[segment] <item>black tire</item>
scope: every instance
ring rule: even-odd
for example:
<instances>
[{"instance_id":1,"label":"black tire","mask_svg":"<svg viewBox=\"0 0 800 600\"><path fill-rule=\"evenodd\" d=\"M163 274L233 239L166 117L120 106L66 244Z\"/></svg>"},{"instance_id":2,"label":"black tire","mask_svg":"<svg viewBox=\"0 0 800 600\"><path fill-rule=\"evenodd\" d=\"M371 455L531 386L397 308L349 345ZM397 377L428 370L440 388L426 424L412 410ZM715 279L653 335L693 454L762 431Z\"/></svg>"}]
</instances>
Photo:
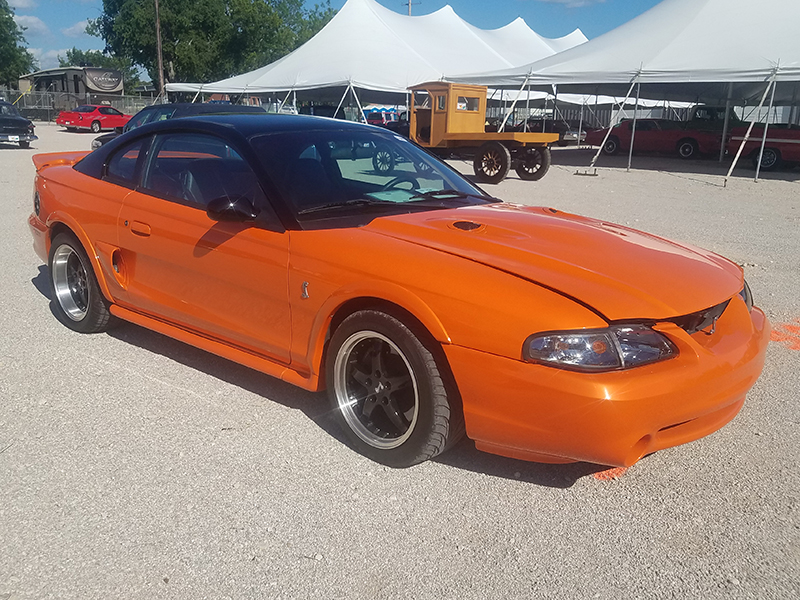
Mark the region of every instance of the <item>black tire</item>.
<instances>
[{"instance_id":1,"label":"black tire","mask_svg":"<svg viewBox=\"0 0 800 600\"><path fill-rule=\"evenodd\" d=\"M408 467L434 457L455 443L464 434L463 416L454 383L450 383L448 366L435 359L435 352L430 349L404 324L393 316L374 310L361 310L347 317L334 332L327 350L326 369L328 393L335 418L357 451L375 461L393 467Z\"/></svg>"},{"instance_id":2,"label":"black tire","mask_svg":"<svg viewBox=\"0 0 800 600\"><path fill-rule=\"evenodd\" d=\"M776 169L780 166L782 161L780 151L774 148L766 147L763 150L763 154L761 157L761 171L772 171ZM751 158L754 170L757 167L760 151L756 150Z\"/></svg>"},{"instance_id":3,"label":"black tire","mask_svg":"<svg viewBox=\"0 0 800 600\"><path fill-rule=\"evenodd\" d=\"M26 149L30 148L30 141L20 141L19 144L20 148Z\"/></svg>"},{"instance_id":4,"label":"black tire","mask_svg":"<svg viewBox=\"0 0 800 600\"><path fill-rule=\"evenodd\" d=\"M618 154L620 150L620 146L618 138L615 136L610 136L605 142L602 149L603 153L610 156Z\"/></svg>"},{"instance_id":5,"label":"black tire","mask_svg":"<svg viewBox=\"0 0 800 600\"><path fill-rule=\"evenodd\" d=\"M93 121L91 124L90 128L93 133L98 133L102 130L101 125L99 121Z\"/></svg>"},{"instance_id":6,"label":"black tire","mask_svg":"<svg viewBox=\"0 0 800 600\"><path fill-rule=\"evenodd\" d=\"M95 333L107 330L114 324L114 319L108 310L109 304L100 291L91 263L81 244L72 234L64 233L56 235L52 242L48 260L52 298L53 312L62 324L75 331L83 333Z\"/></svg>"},{"instance_id":7,"label":"black tire","mask_svg":"<svg viewBox=\"0 0 800 600\"><path fill-rule=\"evenodd\" d=\"M507 147L496 141L490 141L481 146L473 161L473 166L475 175L479 181L487 183L498 183L506 177L510 169L511 161L510 153Z\"/></svg>"},{"instance_id":8,"label":"black tire","mask_svg":"<svg viewBox=\"0 0 800 600\"><path fill-rule=\"evenodd\" d=\"M395 158L391 150L385 146L377 146L372 158L372 162L373 168L376 173L385 175L392 173L395 167Z\"/></svg>"},{"instance_id":9,"label":"black tire","mask_svg":"<svg viewBox=\"0 0 800 600\"><path fill-rule=\"evenodd\" d=\"M679 156L683 159L689 159L696 158L699 153L698 143L694 139L686 138L687 139L680 140L677 145L676 150Z\"/></svg>"},{"instance_id":10,"label":"black tire","mask_svg":"<svg viewBox=\"0 0 800 600\"><path fill-rule=\"evenodd\" d=\"M515 169L517 174L522 180L533 181L541 179L547 172L551 165L551 154L550 149L545 147L541 148L536 147L526 150L518 162Z\"/></svg>"}]
</instances>

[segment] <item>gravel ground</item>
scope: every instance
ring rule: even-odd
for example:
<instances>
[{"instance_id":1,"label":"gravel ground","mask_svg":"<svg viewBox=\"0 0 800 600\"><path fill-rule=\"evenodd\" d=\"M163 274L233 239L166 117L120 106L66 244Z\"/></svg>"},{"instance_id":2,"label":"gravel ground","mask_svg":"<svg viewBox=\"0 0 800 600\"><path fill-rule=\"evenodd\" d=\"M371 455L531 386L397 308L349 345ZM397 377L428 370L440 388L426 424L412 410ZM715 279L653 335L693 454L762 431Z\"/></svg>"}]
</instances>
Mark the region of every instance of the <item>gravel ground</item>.
<instances>
[{"instance_id":1,"label":"gravel ground","mask_svg":"<svg viewBox=\"0 0 800 600\"><path fill-rule=\"evenodd\" d=\"M0 346L0 600L145 598L424 599L742 598L791 599L800 597L800 516L798 510L800 347L800 203L799 170L768 174L756 184L745 166L723 189L718 163L634 156L634 169L626 173L627 156L601 160L597 178L573 174L590 161L590 151L557 148L552 171L540 182L523 182L513 177L487 190L509 201L546 205L617 222L715 250L744 265L757 303L765 309L776 330L765 369L739 416L722 430L700 441L652 454L616 479L602 478L596 465L539 465L483 454L467 440L439 459L407 470L388 470L352 452L330 420L323 395L309 393L130 324L94 337L76 334L59 325L50 312L45 270L32 250L26 219L31 210L33 168L30 157L37 152L88 148L92 137L41 124L34 150L0 144L2 308Z\"/></svg>"}]
</instances>

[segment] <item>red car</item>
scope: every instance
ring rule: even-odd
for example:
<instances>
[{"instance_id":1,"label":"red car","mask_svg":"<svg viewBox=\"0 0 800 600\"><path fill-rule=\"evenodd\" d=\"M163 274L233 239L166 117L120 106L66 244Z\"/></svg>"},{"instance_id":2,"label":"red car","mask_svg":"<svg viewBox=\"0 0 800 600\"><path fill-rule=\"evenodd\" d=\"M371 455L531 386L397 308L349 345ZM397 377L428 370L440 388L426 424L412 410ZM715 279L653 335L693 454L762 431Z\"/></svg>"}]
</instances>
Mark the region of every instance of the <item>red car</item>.
<instances>
[{"instance_id":1,"label":"red car","mask_svg":"<svg viewBox=\"0 0 800 600\"><path fill-rule=\"evenodd\" d=\"M71 111L61 111L56 120L57 124L65 127L70 131L75 131L81 129L88 129L98 134L101 130L112 130L118 127L123 127L131 119L131 115L127 115L110 106L102 105L82 105Z\"/></svg>"},{"instance_id":2,"label":"red car","mask_svg":"<svg viewBox=\"0 0 800 600\"><path fill-rule=\"evenodd\" d=\"M638 119L636 123L636 131L634 141L635 151L649 152L676 153L684 159L695 158L700 154L713 154L719 151L722 133L685 129L680 122L662 119ZM603 146L603 154L614 155L621 151L628 151L630 148L633 120L625 120L612 128L612 132L604 143L608 128L588 132L585 140L588 145Z\"/></svg>"}]
</instances>

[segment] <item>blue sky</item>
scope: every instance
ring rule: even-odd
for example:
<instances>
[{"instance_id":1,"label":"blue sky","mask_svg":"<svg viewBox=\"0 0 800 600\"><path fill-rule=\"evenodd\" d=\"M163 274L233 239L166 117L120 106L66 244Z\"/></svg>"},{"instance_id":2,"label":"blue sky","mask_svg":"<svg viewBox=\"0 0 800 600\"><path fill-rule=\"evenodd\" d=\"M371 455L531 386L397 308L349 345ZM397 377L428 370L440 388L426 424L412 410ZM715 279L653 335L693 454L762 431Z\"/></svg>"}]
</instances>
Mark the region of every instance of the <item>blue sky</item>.
<instances>
[{"instance_id":1,"label":"blue sky","mask_svg":"<svg viewBox=\"0 0 800 600\"><path fill-rule=\"evenodd\" d=\"M412 15L429 14L449 3L458 15L475 26L486 29L501 27L521 16L533 30L545 37L560 37L579 27L588 38L592 39L626 22L657 4L658 0L412 0ZM84 30L88 19L95 18L101 14L102 0L7 0L14 10L16 22L26 28L25 35L30 50L39 61L41 69L58 66L57 56L74 46L82 50L101 50L104 46L100 39L85 35ZM402 0L377 0L381 4L401 14L407 14L408 9ZM345 0L331 0L331 5L337 9L344 5ZM307 5L315 4L314 0L306 0Z\"/></svg>"}]
</instances>

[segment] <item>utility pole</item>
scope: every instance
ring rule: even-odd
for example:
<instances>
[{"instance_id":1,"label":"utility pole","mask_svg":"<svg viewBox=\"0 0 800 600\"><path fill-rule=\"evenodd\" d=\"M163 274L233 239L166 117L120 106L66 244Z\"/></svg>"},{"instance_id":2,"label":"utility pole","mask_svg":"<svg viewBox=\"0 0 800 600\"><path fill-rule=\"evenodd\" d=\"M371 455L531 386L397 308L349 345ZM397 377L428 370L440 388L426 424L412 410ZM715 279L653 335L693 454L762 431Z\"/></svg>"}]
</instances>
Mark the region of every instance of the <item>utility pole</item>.
<instances>
[{"instance_id":1,"label":"utility pole","mask_svg":"<svg viewBox=\"0 0 800 600\"><path fill-rule=\"evenodd\" d=\"M162 53L162 44L160 28L159 5L158 0L154 0L155 6L156 43L157 49L157 58L159 77L159 95L163 95L162 103L164 102L165 96L165 88Z\"/></svg>"},{"instance_id":2,"label":"utility pole","mask_svg":"<svg viewBox=\"0 0 800 600\"><path fill-rule=\"evenodd\" d=\"M406 0L408 1L403 4L407 4L408 8L408 16L412 16L411 9L412 5L422 4L420 3L422 2L412 2L412 0Z\"/></svg>"}]
</instances>

